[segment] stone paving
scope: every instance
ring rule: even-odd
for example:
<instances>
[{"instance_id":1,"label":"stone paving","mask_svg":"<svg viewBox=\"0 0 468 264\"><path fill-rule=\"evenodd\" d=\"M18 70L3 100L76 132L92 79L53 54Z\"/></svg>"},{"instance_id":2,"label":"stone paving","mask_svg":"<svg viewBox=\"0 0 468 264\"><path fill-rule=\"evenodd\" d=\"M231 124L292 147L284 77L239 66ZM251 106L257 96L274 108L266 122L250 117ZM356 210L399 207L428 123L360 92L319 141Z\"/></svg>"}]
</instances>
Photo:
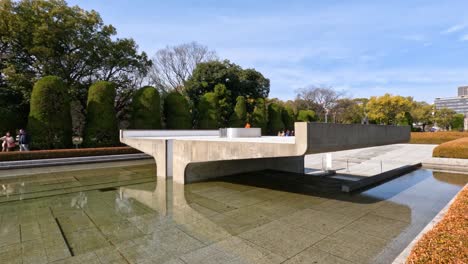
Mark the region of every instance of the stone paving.
<instances>
[{"instance_id":1,"label":"stone paving","mask_svg":"<svg viewBox=\"0 0 468 264\"><path fill-rule=\"evenodd\" d=\"M291 183L286 175L283 180L271 180L271 172L261 172L224 178L214 181L183 185L156 179L154 164L75 171L57 172L0 180L0 210L0 263L172 263L176 264L213 263L390 263L468 180L466 175L461 176L422 170L404 176L362 193L350 195L313 192Z\"/></svg>"}]
</instances>

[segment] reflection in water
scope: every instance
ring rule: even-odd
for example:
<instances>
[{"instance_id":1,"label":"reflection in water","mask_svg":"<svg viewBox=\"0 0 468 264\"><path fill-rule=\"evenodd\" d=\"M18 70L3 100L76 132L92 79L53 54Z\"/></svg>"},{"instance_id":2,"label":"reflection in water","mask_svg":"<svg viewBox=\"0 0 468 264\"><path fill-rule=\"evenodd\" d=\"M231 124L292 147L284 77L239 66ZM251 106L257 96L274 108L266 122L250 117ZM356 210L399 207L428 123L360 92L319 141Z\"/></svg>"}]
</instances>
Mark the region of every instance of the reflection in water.
<instances>
[{"instance_id":1,"label":"reflection in water","mask_svg":"<svg viewBox=\"0 0 468 264\"><path fill-rule=\"evenodd\" d=\"M313 188L299 184L295 177L273 172L252 173L223 178L213 181L182 185L154 177L154 166L134 166L110 170L74 172L71 178L58 174L46 181L26 181L24 196L32 198L21 201L15 197L19 192L10 192L7 199L8 184L14 186L20 184L13 182L3 183L0 204L0 261L7 257L11 260L15 256L22 262L44 263L63 260L78 263L97 261L104 263L139 263L144 261L156 263L372 263L390 263L467 181L467 177L434 174L430 171L420 170L401 177L361 193L351 195L339 193L320 192L320 188ZM119 186L115 191L111 186Z\"/></svg>"}]
</instances>

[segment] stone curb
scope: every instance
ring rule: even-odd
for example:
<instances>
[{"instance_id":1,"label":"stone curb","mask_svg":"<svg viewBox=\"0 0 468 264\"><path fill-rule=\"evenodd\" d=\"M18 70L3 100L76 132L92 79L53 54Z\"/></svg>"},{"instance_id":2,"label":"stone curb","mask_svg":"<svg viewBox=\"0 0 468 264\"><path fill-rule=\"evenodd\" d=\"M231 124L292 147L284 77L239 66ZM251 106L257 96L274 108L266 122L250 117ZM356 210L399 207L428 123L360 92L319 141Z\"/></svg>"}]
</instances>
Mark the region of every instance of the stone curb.
<instances>
[{"instance_id":1,"label":"stone curb","mask_svg":"<svg viewBox=\"0 0 468 264\"><path fill-rule=\"evenodd\" d=\"M102 156L98 156L76 157L68 158L46 159L27 160L17 161L8 161L0 162L0 170L17 169L32 168L52 166L70 165L90 163L96 163L118 161L123 161L144 159L148 159L153 158L146 154L138 153L136 154L107 155Z\"/></svg>"},{"instance_id":2,"label":"stone curb","mask_svg":"<svg viewBox=\"0 0 468 264\"><path fill-rule=\"evenodd\" d=\"M409 244L395 259L392 263L393 264L405 264L407 259L409 256L412 250L416 244L423 236L425 234L431 230L432 230L434 226L440 222L444 217L451 206L458 196L458 195L463 189L468 188L468 184L466 184L449 202L423 229Z\"/></svg>"}]
</instances>

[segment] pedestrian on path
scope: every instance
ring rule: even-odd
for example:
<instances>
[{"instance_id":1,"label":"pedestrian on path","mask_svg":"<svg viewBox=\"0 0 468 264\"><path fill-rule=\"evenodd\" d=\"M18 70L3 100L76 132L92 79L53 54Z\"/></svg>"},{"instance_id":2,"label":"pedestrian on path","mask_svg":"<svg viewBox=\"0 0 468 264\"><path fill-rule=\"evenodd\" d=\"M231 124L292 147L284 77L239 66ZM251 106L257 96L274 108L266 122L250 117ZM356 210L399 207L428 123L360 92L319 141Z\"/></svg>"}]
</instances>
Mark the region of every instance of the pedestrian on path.
<instances>
[{"instance_id":1,"label":"pedestrian on path","mask_svg":"<svg viewBox=\"0 0 468 264\"><path fill-rule=\"evenodd\" d=\"M11 136L10 132L8 132L4 135L6 136L1 137L0 140L2 140L2 152L7 152L11 150L13 150L16 145L15 143L15 139Z\"/></svg>"},{"instance_id":2,"label":"pedestrian on path","mask_svg":"<svg viewBox=\"0 0 468 264\"><path fill-rule=\"evenodd\" d=\"M20 151L29 151L29 147L30 141L29 135L27 133L24 129L20 129L19 134L20 132L19 141Z\"/></svg>"}]
</instances>

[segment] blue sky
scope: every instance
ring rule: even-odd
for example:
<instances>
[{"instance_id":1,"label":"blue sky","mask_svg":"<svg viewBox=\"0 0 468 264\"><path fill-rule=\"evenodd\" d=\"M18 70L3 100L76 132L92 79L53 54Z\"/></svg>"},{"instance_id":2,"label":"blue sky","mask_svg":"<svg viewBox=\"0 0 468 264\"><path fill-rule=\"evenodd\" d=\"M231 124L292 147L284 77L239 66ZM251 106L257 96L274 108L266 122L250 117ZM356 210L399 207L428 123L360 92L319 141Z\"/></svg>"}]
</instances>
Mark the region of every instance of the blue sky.
<instances>
[{"instance_id":1,"label":"blue sky","mask_svg":"<svg viewBox=\"0 0 468 264\"><path fill-rule=\"evenodd\" d=\"M220 1L189 1L169 0L163 1L123 0L67 1L72 5L78 5L85 9L94 9L100 13L105 23L115 25L119 37L130 37L136 40L142 50L153 56L157 50L166 46L196 41L216 51L220 58L226 58L244 67L255 68L271 80L271 97L277 97L285 100L294 98L294 90L311 85L326 85L344 91L351 97L366 97L388 93L412 96L419 100L433 101L435 97L455 96L459 85L468 85L468 1L399 0L385 1L344 0L312 1L301 0L275 1L252 0Z\"/></svg>"}]
</instances>

